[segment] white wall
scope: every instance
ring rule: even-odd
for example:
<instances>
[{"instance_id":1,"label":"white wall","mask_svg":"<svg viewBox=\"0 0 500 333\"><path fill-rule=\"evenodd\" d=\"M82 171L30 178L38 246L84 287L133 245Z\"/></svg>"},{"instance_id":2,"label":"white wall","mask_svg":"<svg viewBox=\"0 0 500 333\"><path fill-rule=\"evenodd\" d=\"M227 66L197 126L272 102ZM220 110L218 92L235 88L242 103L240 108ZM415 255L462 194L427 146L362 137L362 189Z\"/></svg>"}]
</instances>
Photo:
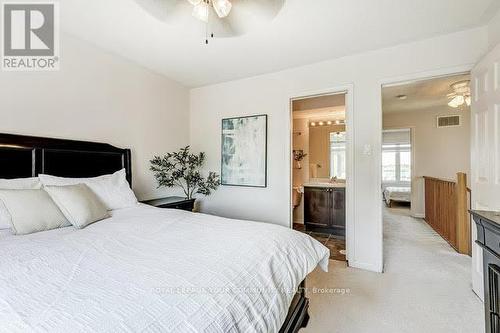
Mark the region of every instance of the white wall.
<instances>
[{"instance_id":1,"label":"white wall","mask_svg":"<svg viewBox=\"0 0 500 333\"><path fill-rule=\"evenodd\" d=\"M402 77L402 75L436 71L455 66L470 65L476 62L485 51L488 43L486 29L479 28L471 30L380 50L328 61L275 73L195 89L191 90L190 119L191 125L190 140L193 147L206 152L208 157L208 169L220 171L220 122L223 117L264 113L269 115L268 138L268 187L264 189L237 187L221 187L213 196L204 200L201 206L202 211L230 217L263 221L289 226L290 218L290 135L289 98L325 90L350 83L354 84L354 175L355 207L354 226L355 244L350 249L351 265L376 271L382 271L382 222L380 180L382 119L381 114L381 81L388 78ZM371 145L373 154L367 155L363 153L365 145Z\"/></svg>"},{"instance_id":2,"label":"white wall","mask_svg":"<svg viewBox=\"0 0 500 333\"><path fill-rule=\"evenodd\" d=\"M61 40L61 70L56 72L0 72L0 132L8 133L66 138L104 142L110 143L119 147L132 149L133 169L133 187L139 198L148 198L160 195L149 169L149 159L156 153L163 153L188 144L189 102L188 90L180 85L162 76L149 71L135 64L101 50L87 43L64 34Z\"/></svg>"},{"instance_id":3,"label":"white wall","mask_svg":"<svg viewBox=\"0 0 500 333\"><path fill-rule=\"evenodd\" d=\"M409 112L384 113L383 121L384 129L405 128L412 127L413 137L412 147L414 159L412 182L412 215L419 217L425 217L424 185L423 176L455 180L457 172L465 172L470 180L470 110L459 111L448 108L437 108L420 110ZM437 128L436 122L437 116L452 115L455 114L461 115L462 126L458 127Z\"/></svg>"},{"instance_id":4,"label":"white wall","mask_svg":"<svg viewBox=\"0 0 500 333\"><path fill-rule=\"evenodd\" d=\"M500 11L497 12L497 13L489 23L488 26L489 44L489 48L492 49L498 44L500 43Z\"/></svg>"}]
</instances>

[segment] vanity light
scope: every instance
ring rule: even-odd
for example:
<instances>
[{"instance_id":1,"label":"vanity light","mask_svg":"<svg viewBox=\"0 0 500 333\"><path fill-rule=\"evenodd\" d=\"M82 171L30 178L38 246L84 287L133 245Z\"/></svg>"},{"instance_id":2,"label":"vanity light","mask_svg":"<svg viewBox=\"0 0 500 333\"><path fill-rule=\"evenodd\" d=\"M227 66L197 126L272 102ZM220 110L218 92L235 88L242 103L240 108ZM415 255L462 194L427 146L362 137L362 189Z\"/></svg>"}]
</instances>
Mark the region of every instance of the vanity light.
<instances>
[{"instance_id":1,"label":"vanity light","mask_svg":"<svg viewBox=\"0 0 500 333\"><path fill-rule=\"evenodd\" d=\"M332 121L327 121L327 125L332 125Z\"/></svg>"},{"instance_id":2,"label":"vanity light","mask_svg":"<svg viewBox=\"0 0 500 333\"><path fill-rule=\"evenodd\" d=\"M312 127L316 126L316 123L315 122L311 122L310 124Z\"/></svg>"},{"instance_id":3,"label":"vanity light","mask_svg":"<svg viewBox=\"0 0 500 333\"><path fill-rule=\"evenodd\" d=\"M340 125L341 124L340 120L336 120L335 123L336 125Z\"/></svg>"},{"instance_id":4,"label":"vanity light","mask_svg":"<svg viewBox=\"0 0 500 333\"><path fill-rule=\"evenodd\" d=\"M322 122L321 120L319 123L320 126L323 126L324 124L323 120Z\"/></svg>"}]
</instances>

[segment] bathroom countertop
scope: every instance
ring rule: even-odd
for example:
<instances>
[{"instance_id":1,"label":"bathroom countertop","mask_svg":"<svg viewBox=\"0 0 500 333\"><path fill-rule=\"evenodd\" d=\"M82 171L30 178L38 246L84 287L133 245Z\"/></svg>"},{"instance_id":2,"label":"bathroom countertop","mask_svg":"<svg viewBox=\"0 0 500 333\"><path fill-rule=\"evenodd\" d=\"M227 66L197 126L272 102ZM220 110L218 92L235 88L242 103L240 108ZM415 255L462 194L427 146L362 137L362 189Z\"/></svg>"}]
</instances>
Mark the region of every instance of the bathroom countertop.
<instances>
[{"instance_id":1,"label":"bathroom countertop","mask_svg":"<svg viewBox=\"0 0 500 333\"><path fill-rule=\"evenodd\" d=\"M307 183L302 186L307 187L312 187L329 188L345 188L347 184L343 183L325 183L321 182L323 183Z\"/></svg>"}]
</instances>

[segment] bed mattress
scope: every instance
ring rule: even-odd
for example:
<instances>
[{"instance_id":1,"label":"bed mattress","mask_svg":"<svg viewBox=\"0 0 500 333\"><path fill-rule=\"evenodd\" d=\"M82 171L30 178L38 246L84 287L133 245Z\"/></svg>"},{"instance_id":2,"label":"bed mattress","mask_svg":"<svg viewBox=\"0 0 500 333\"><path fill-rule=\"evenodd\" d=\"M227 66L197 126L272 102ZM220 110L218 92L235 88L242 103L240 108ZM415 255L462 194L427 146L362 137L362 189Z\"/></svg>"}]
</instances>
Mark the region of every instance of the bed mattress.
<instances>
[{"instance_id":1,"label":"bed mattress","mask_svg":"<svg viewBox=\"0 0 500 333\"><path fill-rule=\"evenodd\" d=\"M386 187L384 191L384 199L388 205L392 202L390 201L405 202L411 202L411 188L409 187Z\"/></svg>"}]
</instances>

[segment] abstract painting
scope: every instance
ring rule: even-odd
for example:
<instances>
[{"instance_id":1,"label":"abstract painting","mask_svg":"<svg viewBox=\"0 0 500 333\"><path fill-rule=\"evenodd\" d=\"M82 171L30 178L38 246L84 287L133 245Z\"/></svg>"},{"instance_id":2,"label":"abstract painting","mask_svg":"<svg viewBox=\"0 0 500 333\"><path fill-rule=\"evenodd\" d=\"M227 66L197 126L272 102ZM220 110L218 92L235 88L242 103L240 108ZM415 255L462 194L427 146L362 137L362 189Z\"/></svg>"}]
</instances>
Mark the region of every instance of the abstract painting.
<instances>
[{"instance_id":1,"label":"abstract painting","mask_svg":"<svg viewBox=\"0 0 500 333\"><path fill-rule=\"evenodd\" d=\"M259 187L267 187L267 115L251 116L223 119L222 124L221 184L226 185Z\"/></svg>"}]
</instances>

